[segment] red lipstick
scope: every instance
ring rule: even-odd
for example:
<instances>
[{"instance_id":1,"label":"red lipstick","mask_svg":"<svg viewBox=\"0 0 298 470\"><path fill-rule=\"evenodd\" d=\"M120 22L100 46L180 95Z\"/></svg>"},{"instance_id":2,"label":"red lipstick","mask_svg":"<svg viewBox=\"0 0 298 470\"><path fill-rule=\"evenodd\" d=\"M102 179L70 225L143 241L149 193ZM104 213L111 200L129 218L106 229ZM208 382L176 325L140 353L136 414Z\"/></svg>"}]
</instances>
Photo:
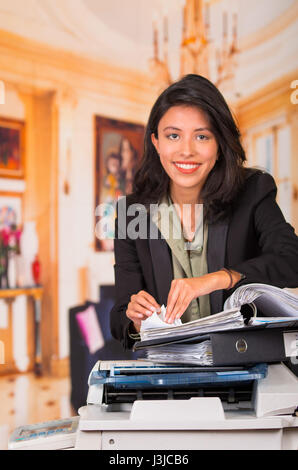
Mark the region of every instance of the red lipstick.
<instances>
[{"instance_id":1,"label":"red lipstick","mask_svg":"<svg viewBox=\"0 0 298 470\"><path fill-rule=\"evenodd\" d=\"M200 166L200 164L196 162L175 161L173 163L175 167L180 172L186 174L191 174L198 170L198 169Z\"/></svg>"}]
</instances>

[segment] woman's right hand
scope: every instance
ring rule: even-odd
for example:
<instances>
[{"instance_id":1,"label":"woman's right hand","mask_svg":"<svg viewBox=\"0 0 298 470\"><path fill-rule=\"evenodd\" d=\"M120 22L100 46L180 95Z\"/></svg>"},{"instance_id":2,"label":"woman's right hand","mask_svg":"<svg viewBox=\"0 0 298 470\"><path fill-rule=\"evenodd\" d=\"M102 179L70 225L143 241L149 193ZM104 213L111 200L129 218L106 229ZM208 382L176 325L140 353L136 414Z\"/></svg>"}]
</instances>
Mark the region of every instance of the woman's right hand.
<instances>
[{"instance_id":1,"label":"woman's right hand","mask_svg":"<svg viewBox=\"0 0 298 470\"><path fill-rule=\"evenodd\" d=\"M160 306L152 296L147 292L142 290L135 294L131 296L126 312L126 316L132 321L137 332L141 331L140 330L142 320L145 320L155 312L160 313Z\"/></svg>"}]
</instances>

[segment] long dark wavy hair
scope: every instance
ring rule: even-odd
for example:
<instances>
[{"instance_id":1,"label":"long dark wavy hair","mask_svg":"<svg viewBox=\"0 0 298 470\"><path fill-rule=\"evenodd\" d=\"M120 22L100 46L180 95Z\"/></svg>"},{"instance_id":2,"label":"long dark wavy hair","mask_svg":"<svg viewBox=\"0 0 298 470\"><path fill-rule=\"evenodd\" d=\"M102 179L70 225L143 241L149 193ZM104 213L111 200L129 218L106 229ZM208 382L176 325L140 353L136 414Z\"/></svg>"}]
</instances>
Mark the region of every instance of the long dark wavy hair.
<instances>
[{"instance_id":1,"label":"long dark wavy hair","mask_svg":"<svg viewBox=\"0 0 298 470\"><path fill-rule=\"evenodd\" d=\"M160 163L160 159L151 139L151 133L158 139L158 126L159 122L168 109L174 106L184 105L197 107L205 113L218 144L218 159L214 167L209 174L200 195L204 205L204 216L208 221L217 220L227 214L243 183L244 177L244 169L243 164L246 159L245 153L240 141L240 133L230 110L224 98L214 84L204 77L190 73L165 89L156 101L151 111L145 133L144 142L144 153L133 183L133 199L147 207L151 204L159 202L163 196L168 194L170 179Z\"/></svg>"}]
</instances>

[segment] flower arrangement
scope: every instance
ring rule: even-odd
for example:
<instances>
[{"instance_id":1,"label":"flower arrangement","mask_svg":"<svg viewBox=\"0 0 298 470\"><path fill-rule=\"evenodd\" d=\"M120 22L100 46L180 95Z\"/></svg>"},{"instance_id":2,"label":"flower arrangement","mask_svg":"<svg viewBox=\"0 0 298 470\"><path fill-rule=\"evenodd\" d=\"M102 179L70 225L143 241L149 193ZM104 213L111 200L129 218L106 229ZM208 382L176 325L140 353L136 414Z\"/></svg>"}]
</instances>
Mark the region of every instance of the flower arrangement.
<instances>
[{"instance_id":1,"label":"flower arrangement","mask_svg":"<svg viewBox=\"0 0 298 470\"><path fill-rule=\"evenodd\" d=\"M14 225L4 225L0 230L0 288L9 288L8 269L10 260L12 255L20 253L20 246L21 230Z\"/></svg>"}]
</instances>

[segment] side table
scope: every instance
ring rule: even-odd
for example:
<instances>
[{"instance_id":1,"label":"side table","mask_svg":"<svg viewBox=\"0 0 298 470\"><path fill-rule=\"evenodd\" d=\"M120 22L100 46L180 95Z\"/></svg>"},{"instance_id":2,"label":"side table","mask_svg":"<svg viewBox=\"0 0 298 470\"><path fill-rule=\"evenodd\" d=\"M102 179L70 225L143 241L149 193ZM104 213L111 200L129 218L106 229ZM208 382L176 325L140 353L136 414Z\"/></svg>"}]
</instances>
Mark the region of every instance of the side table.
<instances>
[{"instance_id":1,"label":"side table","mask_svg":"<svg viewBox=\"0 0 298 470\"><path fill-rule=\"evenodd\" d=\"M42 355L41 334L40 330L41 324L41 301L43 293L43 286L35 286L33 287L18 288L6 289L0 289L0 299L2 299L7 303L9 316L11 319L12 313L12 304L17 296L24 295L33 300L34 310L34 371L36 375L42 375Z\"/></svg>"}]
</instances>

